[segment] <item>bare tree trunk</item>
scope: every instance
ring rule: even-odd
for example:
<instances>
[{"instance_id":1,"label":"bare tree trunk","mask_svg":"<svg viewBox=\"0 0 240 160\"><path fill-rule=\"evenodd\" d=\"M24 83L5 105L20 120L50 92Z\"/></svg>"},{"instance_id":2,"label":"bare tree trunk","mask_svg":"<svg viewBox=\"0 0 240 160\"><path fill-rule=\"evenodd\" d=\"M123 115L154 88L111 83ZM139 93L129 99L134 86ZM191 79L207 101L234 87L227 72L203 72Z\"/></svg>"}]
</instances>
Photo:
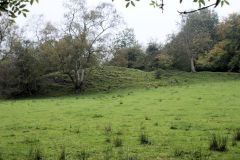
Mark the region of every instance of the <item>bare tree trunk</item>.
<instances>
[{"instance_id":1,"label":"bare tree trunk","mask_svg":"<svg viewBox=\"0 0 240 160\"><path fill-rule=\"evenodd\" d=\"M191 65L191 72L195 73L196 71L194 61L193 55L192 54L190 59Z\"/></svg>"},{"instance_id":2,"label":"bare tree trunk","mask_svg":"<svg viewBox=\"0 0 240 160\"><path fill-rule=\"evenodd\" d=\"M79 69L81 70L77 70L75 74L76 74L75 88L76 92L76 93L80 93L83 92L83 83L84 79L85 71L84 69Z\"/></svg>"}]
</instances>

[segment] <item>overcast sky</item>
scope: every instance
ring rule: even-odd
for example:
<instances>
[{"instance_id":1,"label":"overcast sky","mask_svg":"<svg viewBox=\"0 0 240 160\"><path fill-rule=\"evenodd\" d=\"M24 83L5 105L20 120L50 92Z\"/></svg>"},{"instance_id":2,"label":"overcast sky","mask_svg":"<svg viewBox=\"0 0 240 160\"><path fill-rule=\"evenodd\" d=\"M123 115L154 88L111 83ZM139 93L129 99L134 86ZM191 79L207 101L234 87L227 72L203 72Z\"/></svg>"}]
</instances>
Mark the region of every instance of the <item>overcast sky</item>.
<instances>
[{"instance_id":1,"label":"overcast sky","mask_svg":"<svg viewBox=\"0 0 240 160\"><path fill-rule=\"evenodd\" d=\"M151 40L157 40L163 44L167 37L167 35L177 31L178 27L177 23L180 22L181 17L177 11L183 11L188 10L192 8L198 8L197 4L192 3L193 0L183 0L183 4L179 5L179 0L165 0L165 5L163 13L160 9L155 9L149 5L150 0L142 0L136 3L136 7L125 8L125 4L126 4L124 0L116 0L112 3L113 0L86 0L89 5L92 6L97 4L101 2L108 2L114 5L120 14L124 19L128 27L134 28L136 36L140 43L147 44ZM35 4L29 8L30 12L28 15L28 18L25 18L21 16L16 19L17 23L21 26L27 23L27 19L34 15L44 14L44 20L51 21L55 23L61 23L63 17L64 11L63 2L67 0L39 0L39 4ZM219 6L216 10L220 18L226 17L232 13L240 13L240 0L229 0L230 4L229 6L226 5L222 7ZM215 0L211 0L210 3L214 3Z\"/></svg>"}]
</instances>

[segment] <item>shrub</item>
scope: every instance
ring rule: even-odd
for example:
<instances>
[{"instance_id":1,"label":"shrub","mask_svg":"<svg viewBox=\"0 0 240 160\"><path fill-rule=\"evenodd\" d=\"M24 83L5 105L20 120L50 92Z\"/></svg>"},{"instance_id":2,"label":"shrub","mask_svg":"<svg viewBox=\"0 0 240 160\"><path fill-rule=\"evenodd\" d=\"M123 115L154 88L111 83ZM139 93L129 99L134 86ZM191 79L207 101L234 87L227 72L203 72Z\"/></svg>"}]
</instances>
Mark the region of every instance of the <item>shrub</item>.
<instances>
[{"instance_id":1,"label":"shrub","mask_svg":"<svg viewBox=\"0 0 240 160\"><path fill-rule=\"evenodd\" d=\"M123 134L122 130L119 130L115 133L118 135L122 135Z\"/></svg>"},{"instance_id":2,"label":"shrub","mask_svg":"<svg viewBox=\"0 0 240 160\"><path fill-rule=\"evenodd\" d=\"M174 59L171 55L165 54L158 54L156 58L157 62L157 66L160 68L165 69L171 69L174 61Z\"/></svg>"},{"instance_id":3,"label":"shrub","mask_svg":"<svg viewBox=\"0 0 240 160\"><path fill-rule=\"evenodd\" d=\"M227 150L227 140L228 140L226 136L216 136L216 134L213 134L210 140L210 145L209 149L212 150L223 152Z\"/></svg>"}]
</instances>

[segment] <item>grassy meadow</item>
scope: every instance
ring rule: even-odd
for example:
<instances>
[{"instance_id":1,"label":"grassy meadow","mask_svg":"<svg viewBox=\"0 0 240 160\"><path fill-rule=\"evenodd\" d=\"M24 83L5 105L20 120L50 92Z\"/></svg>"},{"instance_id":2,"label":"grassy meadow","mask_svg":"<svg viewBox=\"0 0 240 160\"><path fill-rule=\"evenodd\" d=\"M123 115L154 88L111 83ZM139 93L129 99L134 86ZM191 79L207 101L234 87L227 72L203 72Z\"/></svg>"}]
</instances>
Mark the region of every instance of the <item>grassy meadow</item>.
<instances>
[{"instance_id":1,"label":"grassy meadow","mask_svg":"<svg viewBox=\"0 0 240 160\"><path fill-rule=\"evenodd\" d=\"M119 82L123 87L96 93L92 92L82 95L75 95L45 98L18 99L16 100L0 100L0 159L5 160L23 160L40 158L50 160L68 159L93 160L111 159L128 160L193 159L236 160L240 159L240 144L237 139L233 142L236 130L240 125L240 75L232 73L216 73L204 72L195 74L182 72L173 72L166 77L162 77L158 80L151 80L150 74L147 82L140 78L138 87L129 88L123 85L124 80ZM215 133L218 137L223 137L227 138L226 151L215 151L209 149L211 138ZM129 79L132 76L125 76Z\"/></svg>"}]
</instances>

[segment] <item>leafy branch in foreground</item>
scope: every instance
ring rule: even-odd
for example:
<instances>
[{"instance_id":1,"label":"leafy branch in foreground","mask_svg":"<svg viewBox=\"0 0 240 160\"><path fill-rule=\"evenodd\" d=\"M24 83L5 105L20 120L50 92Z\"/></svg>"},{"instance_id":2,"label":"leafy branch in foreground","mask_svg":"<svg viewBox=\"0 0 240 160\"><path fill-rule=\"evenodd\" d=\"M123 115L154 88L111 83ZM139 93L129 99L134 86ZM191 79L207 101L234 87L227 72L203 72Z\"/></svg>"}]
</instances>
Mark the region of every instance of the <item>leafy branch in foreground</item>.
<instances>
[{"instance_id":1,"label":"leafy branch in foreground","mask_svg":"<svg viewBox=\"0 0 240 160\"><path fill-rule=\"evenodd\" d=\"M185 11L181 12L177 11L181 14L186 14L195 12L201 10L206 9L210 7L215 6L215 7L219 6L220 3L222 7L225 4L229 5L229 2L226 0L215 0L217 1L213 4L206 6L205 0L193 0L194 3L198 3L199 4L199 8L195 10L189 11ZM153 6L155 8L159 8L163 10L165 5L164 0L150 0L150 4L149 5ZM135 7L135 2L141 1L139 0L125 0L126 2L126 8L127 8L131 5ZM184 2L182 1L184 0L180 0L180 3ZM113 1L115 0L111 0ZM209 1L211 0L207 0Z\"/></svg>"},{"instance_id":2,"label":"leafy branch in foreground","mask_svg":"<svg viewBox=\"0 0 240 160\"><path fill-rule=\"evenodd\" d=\"M26 13L30 11L25 7L29 4L31 5L35 2L39 3L39 0L0 0L0 17L1 15L2 17L3 13L7 13L9 17L16 18L17 16L22 14L25 18L26 17Z\"/></svg>"}]
</instances>

